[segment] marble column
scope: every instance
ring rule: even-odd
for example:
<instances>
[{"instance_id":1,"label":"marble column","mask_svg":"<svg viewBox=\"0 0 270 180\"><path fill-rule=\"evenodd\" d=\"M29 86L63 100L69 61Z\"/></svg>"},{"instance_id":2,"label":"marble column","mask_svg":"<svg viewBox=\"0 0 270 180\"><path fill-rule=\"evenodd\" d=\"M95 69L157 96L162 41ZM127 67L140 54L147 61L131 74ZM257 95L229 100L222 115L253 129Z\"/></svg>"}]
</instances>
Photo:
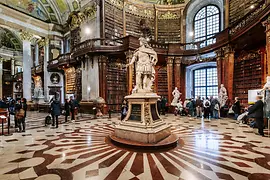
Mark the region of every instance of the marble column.
<instances>
[{"instance_id":1,"label":"marble column","mask_svg":"<svg viewBox=\"0 0 270 180\"><path fill-rule=\"evenodd\" d=\"M22 31L20 35L23 42L23 97L26 98L27 101L31 101L31 67L33 60L32 61L31 44L31 40L33 37L33 35L27 31Z\"/></svg>"},{"instance_id":2,"label":"marble column","mask_svg":"<svg viewBox=\"0 0 270 180\"><path fill-rule=\"evenodd\" d=\"M172 101L172 96L173 86L172 88L173 84L173 63L174 57L167 57L167 81L168 85L167 83L168 87L168 103L170 104Z\"/></svg>"},{"instance_id":3,"label":"marble column","mask_svg":"<svg viewBox=\"0 0 270 180\"><path fill-rule=\"evenodd\" d=\"M44 80L44 99L45 101L49 101L49 92L48 85L50 80L49 78L49 74L47 69L49 58L49 39L46 38L44 41L44 60L43 64ZM62 100L63 102L63 99Z\"/></svg>"},{"instance_id":4,"label":"marble column","mask_svg":"<svg viewBox=\"0 0 270 180\"><path fill-rule=\"evenodd\" d=\"M133 65L129 66L127 70L128 70L127 74L128 88L128 93L129 95L132 91L133 87L133 77L134 69L134 65L132 64ZM125 52L126 58L126 62L128 65L131 61L133 54L133 52L131 51L127 51L128 52Z\"/></svg>"},{"instance_id":5,"label":"marble column","mask_svg":"<svg viewBox=\"0 0 270 180\"><path fill-rule=\"evenodd\" d=\"M39 64L39 47L38 42L35 46L35 62L34 66L38 66Z\"/></svg>"},{"instance_id":6,"label":"marble column","mask_svg":"<svg viewBox=\"0 0 270 180\"><path fill-rule=\"evenodd\" d=\"M174 70L175 86L176 87L179 89L180 92L181 86L181 63L182 57L175 57Z\"/></svg>"},{"instance_id":7,"label":"marble column","mask_svg":"<svg viewBox=\"0 0 270 180\"><path fill-rule=\"evenodd\" d=\"M14 76L15 74L15 59L12 58L11 61L11 75ZM15 92L14 94L15 86L15 82L12 82L13 91L12 98L15 98Z\"/></svg>"},{"instance_id":8,"label":"marble column","mask_svg":"<svg viewBox=\"0 0 270 180\"><path fill-rule=\"evenodd\" d=\"M218 80L218 87L221 87L219 86L225 82L221 81L223 80L222 73L223 69L222 68L222 63L223 55L222 57L223 52L222 54L222 49L220 49L215 52L216 54L217 70Z\"/></svg>"},{"instance_id":9,"label":"marble column","mask_svg":"<svg viewBox=\"0 0 270 180\"><path fill-rule=\"evenodd\" d=\"M2 100L3 96L3 62L0 58L0 97Z\"/></svg>"},{"instance_id":10,"label":"marble column","mask_svg":"<svg viewBox=\"0 0 270 180\"><path fill-rule=\"evenodd\" d=\"M234 52L231 46L229 45L225 48L224 55L226 70L225 76L226 80L224 84L227 89L228 94L228 98L231 100L233 100L233 87L234 69Z\"/></svg>"}]
</instances>

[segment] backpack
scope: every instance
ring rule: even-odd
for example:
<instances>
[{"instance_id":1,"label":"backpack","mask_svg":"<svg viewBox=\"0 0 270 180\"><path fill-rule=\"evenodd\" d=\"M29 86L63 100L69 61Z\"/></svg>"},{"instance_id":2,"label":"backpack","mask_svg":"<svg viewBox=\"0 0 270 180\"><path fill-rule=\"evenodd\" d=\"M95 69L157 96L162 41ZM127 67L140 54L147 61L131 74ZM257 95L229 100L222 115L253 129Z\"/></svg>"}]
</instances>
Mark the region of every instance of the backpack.
<instances>
[{"instance_id":1,"label":"backpack","mask_svg":"<svg viewBox=\"0 0 270 180\"><path fill-rule=\"evenodd\" d=\"M219 109L219 105L217 104L215 104L214 109L218 111Z\"/></svg>"}]
</instances>

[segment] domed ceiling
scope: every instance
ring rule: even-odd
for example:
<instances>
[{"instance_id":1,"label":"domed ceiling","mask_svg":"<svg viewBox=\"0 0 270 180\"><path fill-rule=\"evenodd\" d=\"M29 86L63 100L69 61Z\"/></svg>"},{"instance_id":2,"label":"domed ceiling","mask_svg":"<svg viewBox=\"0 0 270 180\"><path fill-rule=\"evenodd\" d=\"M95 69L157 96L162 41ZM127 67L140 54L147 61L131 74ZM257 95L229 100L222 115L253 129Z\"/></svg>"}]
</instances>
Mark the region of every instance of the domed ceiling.
<instances>
[{"instance_id":1,"label":"domed ceiling","mask_svg":"<svg viewBox=\"0 0 270 180\"><path fill-rule=\"evenodd\" d=\"M1 3L5 5L35 17L44 21L60 24L64 24L66 21L70 12L75 11L80 9L80 1L78 0L1 0Z\"/></svg>"}]
</instances>

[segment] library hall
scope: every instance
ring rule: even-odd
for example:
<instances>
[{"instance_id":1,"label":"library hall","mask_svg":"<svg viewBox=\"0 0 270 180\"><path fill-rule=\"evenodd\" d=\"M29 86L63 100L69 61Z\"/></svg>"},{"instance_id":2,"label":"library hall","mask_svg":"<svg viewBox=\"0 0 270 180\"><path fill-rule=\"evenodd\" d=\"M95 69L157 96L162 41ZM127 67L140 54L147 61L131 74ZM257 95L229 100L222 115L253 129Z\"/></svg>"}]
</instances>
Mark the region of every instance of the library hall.
<instances>
[{"instance_id":1,"label":"library hall","mask_svg":"<svg viewBox=\"0 0 270 180\"><path fill-rule=\"evenodd\" d=\"M0 0L0 180L270 180L270 0Z\"/></svg>"}]
</instances>

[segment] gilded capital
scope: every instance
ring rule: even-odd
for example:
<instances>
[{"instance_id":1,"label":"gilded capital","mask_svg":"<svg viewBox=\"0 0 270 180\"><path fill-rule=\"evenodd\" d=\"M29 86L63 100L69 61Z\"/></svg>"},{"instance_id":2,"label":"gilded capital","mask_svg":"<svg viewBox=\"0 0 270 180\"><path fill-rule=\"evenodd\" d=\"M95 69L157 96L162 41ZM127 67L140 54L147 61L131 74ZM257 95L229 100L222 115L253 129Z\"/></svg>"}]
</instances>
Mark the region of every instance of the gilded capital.
<instances>
[{"instance_id":1,"label":"gilded capital","mask_svg":"<svg viewBox=\"0 0 270 180\"><path fill-rule=\"evenodd\" d=\"M43 47L49 44L49 39L47 38L42 38L42 40L41 38L39 42L38 40L38 43L39 47Z\"/></svg>"},{"instance_id":2,"label":"gilded capital","mask_svg":"<svg viewBox=\"0 0 270 180\"><path fill-rule=\"evenodd\" d=\"M182 60L182 57L175 57L175 64L181 64Z\"/></svg>"},{"instance_id":3,"label":"gilded capital","mask_svg":"<svg viewBox=\"0 0 270 180\"><path fill-rule=\"evenodd\" d=\"M21 30L20 34L20 38L23 40L31 41L33 37L33 34L27 31Z\"/></svg>"},{"instance_id":4,"label":"gilded capital","mask_svg":"<svg viewBox=\"0 0 270 180\"><path fill-rule=\"evenodd\" d=\"M174 57L167 57L167 64L173 64Z\"/></svg>"}]
</instances>

